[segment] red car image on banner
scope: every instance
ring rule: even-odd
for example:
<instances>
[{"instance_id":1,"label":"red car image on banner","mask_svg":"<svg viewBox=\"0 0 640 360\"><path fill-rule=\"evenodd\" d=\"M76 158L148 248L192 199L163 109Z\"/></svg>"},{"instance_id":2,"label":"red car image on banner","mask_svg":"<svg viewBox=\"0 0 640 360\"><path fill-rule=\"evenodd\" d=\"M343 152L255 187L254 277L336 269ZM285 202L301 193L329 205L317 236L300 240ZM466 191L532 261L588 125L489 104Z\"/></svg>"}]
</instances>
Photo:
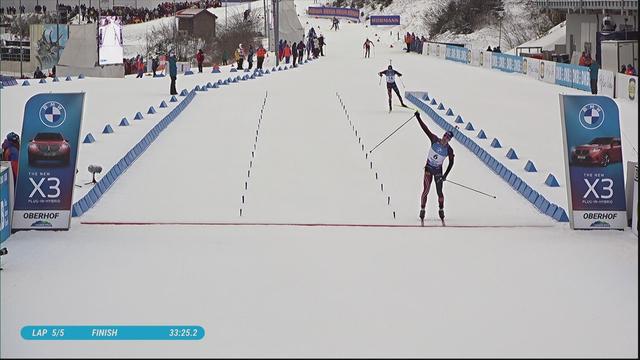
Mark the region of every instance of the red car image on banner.
<instances>
[{"instance_id":1,"label":"red car image on banner","mask_svg":"<svg viewBox=\"0 0 640 360\"><path fill-rule=\"evenodd\" d=\"M61 166L67 166L70 159L70 146L67 140L63 138L62 134L51 132L40 132L29 142L28 149L28 162L30 166L36 167L56 165Z\"/></svg>"},{"instance_id":2,"label":"red car image on banner","mask_svg":"<svg viewBox=\"0 0 640 360\"><path fill-rule=\"evenodd\" d=\"M612 163L617 163L622 161L622 155L621 142L620 138L612 137L598 137L595 138L587 144L577 146L573 149L571 159L573 164L594 165L605 167Z\"/></svg>"}]
</instances>

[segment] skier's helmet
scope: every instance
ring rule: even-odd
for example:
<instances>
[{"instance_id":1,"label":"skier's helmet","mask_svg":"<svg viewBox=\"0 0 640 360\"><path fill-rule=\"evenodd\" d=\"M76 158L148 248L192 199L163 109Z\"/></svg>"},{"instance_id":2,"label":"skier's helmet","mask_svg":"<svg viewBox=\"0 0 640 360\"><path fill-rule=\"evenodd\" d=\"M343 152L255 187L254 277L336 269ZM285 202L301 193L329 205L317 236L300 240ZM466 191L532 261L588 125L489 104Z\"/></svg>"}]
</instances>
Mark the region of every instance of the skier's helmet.
<instances>
[{"instance_id":1,"label":"skier's helmet","mask_svg":"<svg viewBox=\"0 0 640 360\"><path fill-rule=\"evenodd\" d=\"M392 70L393 69L391 64L390 66L389 64L388 69L388 70Z\"/></svg>"},{"instance_id":2,"label":"skier's helmet","mask_svg":"<svg viewBox=\"0 0 640 360\"><path fill-rule=\"evenodd\" d=\"M455 136L454 135L452 131L446 131L443 136L444 139L445 137L449 139L451 139Z\"/></svg>"},{"instance_id":3,"label":"skier's helmet","mask_svg":"<svg viewBox=\"0 0 640 360\"><path fill-rule=\"evenodd\" d=\"M19 135L18 135L14 132L11 132L6 135L7 140L8 140L12 142L18 142L19 140Z\"/></svg>"}]
</instances>

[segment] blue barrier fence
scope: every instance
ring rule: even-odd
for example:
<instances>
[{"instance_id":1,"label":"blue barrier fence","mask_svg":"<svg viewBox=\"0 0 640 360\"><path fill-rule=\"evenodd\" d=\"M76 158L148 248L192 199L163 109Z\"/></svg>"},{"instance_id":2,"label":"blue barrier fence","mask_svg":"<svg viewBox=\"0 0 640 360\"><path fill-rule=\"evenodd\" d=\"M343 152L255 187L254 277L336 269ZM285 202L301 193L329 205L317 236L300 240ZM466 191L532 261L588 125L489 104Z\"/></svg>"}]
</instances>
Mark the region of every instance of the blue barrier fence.
<instances>
[{"instance_id":1,"label":"blue barrier fence","mask_svg":"<svg viewBox=\"0 0 640 360\"><path fill-rule=\"evenodd\" d=\"M555 83L562 86L574 88L585 91L590 91L590 69L587 67L569 64L557 63L555 73L556 74Z\"/></svg>"},{"instance_id":2,"label":"blue barrier fence","mask_svg":"<svg viewBox=\"0 0 640 360\"><path fill-rule=\"evenodd\" d=\"M79 200L73 204L72 211L72 216L76 217L80 216L90 209L108 190L115 182L144 152L155 140L159 135L190 103L197 93L192 90L178 105L157 124L122 158L97 182L92 189Z\"/></svg>"},{"instance_id":3,"label":"blue barrier fence","mask_svg":"<svg viewBox=\"0 0 640 360\"><path fill-rule=\"evenodd\" d=\"M590 67L560 63L554 63L555 69L555 84L562 86L569 87L584 91L591 92L590 75ZM491 68L505 72L526 74L525 58L519 56L495 52L491 54ZM471 50L460 46L447 45L445 51L445 59L451 61L468 64L472 64L473 56ZM422 53L422 44L417 39L416 41L419 46L412 46L410 50Z\"/></svg>"},{"instance_id":4,"label":"blue barrier fence","mask_svg":"<svg viewBox=\"0 0 640 360\"><path fill-rule=\"evenodd\" d=\"M492 170L513 188L517 192L537 208L539 212L550 217L559 222L568 222L569 220L565 210L559 206L550 202L541 194L536 191L521 178L509 170L507 166L495 158L474 141L473 139L465 135L453 125L446 121L428 104L420 100L427 93L421 92L405 92L405 98L424 112L436 122L439 126L445 130L452 131L455 139L472 152Z\"/></svg>"},{"instance_id":5,"label":"blue barrier fence","mask_svg":"<svg viewBox=\"0 0 640 360\"><path fill-rule=\"evenodd\" d=\"M446 45L446 52L445 57L447 60L464 63L470 63L471 61L470 54L470 50L464 47L450 45Z\"/></svg>"},{"instance_id":6,"label":"blue barrier fence","mask_svg":"<svg viewBox=\"0 0 640 360\"><path fill-rule=\"evenodd\" d=\"M500 70L504 72L514 72L521 73L523 72L522 67L523 62L523 58L518 56L500 53L492 53L492 68Z\"/></svg>"}]
</instances>

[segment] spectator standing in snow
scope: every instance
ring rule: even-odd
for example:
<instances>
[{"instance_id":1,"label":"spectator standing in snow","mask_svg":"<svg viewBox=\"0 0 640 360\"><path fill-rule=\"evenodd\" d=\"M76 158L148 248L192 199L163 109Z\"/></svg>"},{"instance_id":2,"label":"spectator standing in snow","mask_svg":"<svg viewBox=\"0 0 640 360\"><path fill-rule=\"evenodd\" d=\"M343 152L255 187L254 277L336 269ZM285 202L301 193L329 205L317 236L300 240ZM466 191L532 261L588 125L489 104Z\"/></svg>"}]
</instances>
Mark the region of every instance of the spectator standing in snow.
<instances>
[{"instance_id":1,"label":"spectator standing in snow","mask_svg":"<svg viewBox=\"0 0 640 360\"><path fill-rule=\"evenodd\" d=\"M237 68L238 70L242 70L243 69L244 55L244 51L242 47L242 44L239 44L239 47L235 50L234 57L237 63Z\"/></svg>"},{"instance_id":2,"label":"spectator standing in snow","mask_svg":"<svg viewBox=\"0 0 640 360\"><path fill-rule=\"evenodd\" d=\"M285 43L285 47L283 53L283 54L285 58L285 63L288 64L290 63L291 53L291 48L289 44Z\"/></svg>"},{"instance_id":3,"label":"spectator standing in snow","mask_svg":"<svg viewBox=\"0 0 640 360\"><path fill-rule=\"evenodd\" d=\"M318 41L320 53L321 56L324 56L324 52L323 49L326 44L325 42L325 38L324 38L323 34L320 34L319 38L318 36Z\"/></svg>"},{"instance_id":4,"label":"spectator standing in snow","mask_svg":"<svg viewBox=\"0 0 640 360\"><path fill-rule=\"evenodd\" d=\"M301 63L303 63L302 62L304 55L305 46L303 41L300 41L298 44L297 48L298 50L298 62Z\"/></svg>"},{"instance_id":5,"label":"spectator standing in snow","mask_svg":"<svg viewBox=\"0 0 640 360\"><path fill-rule=\"evenodd\" d=\"M228 65L228 53L226 49L223 49L222 54L222 64L224 65Z\"/></svg>"},{"instance_id":6,"label":"spectator standing in snow","mask_svg":"<svg viewBox=\"0 0 640 360\"><path fill-rule=\"evenodd\" d=\"M595 59L590 59L586 66L589 66L590 70L590 82L592 94L597 94L598 92L597 86L598 80L599 65Z\"/></svg>"},{"instance_id":7,"label":"spectator standing in snow","mask_svg":"<svg viewBox=\"0 0 640 360\"><path fill-rule=\"evenodd\" d=\"M19 135L13 132L10 132L2 144L2 161L10 161L14 180L14 184L16 183L18 171L19 157L20 142Z\"/></svg>"},{"instance_id":8,"label":"spectator standing in snow","mask_svg":"<svg viewBox=\"0 0 640 360\"><path fill-rule=\"evenodd\" d=\"M152 59L152 67L153 77L155 77L157 76L156 72L159 66L159 62L157 56L154 56Z\"/></svg>"},{"instance_id":9,"label":"spectator standing in snow","mask_svg":"<svg viewBox=\"0 0 640 360\"><path fill-rule=\"evenodd\" d=\"M253 65L253 58L255 51L253 45L250 45L248 51L247 59L248 63L248 68L249 70L252 69Z\"/></svg>"},{"instance_id":10,"label":"spectator standing in snow","mask_svg":"<svg viewBox=\"0 0 640 360\"><path fill-rule=\"evenodd\" d=\"M293 60L293 66L296 66L297 59L298 53L297 48L297 44L298 43L294 42L291 47L292 54Z\"/></svg>"},{"instance_id":11,"label":"spectator standing in snow","mask_svg":"<svg viewBox=\"0 0 640 360\"><path fill-rule=\"evenodd\" d=\"M177 95L178 93L176 89L177 71L177 60L174 52L172 50L169 54L168 63L169 61L169 73L171 80L170 91L170 95Z\"/></svg>"},{"instance_id":12,"label":"spectator standing in snow","mask_svg":"<svg viewBox=\"0 0 640 360\"><path fill-rule=\"evenodd\" d=\"M260 69L260 71L263 67L264 60L267 52L262 45L260 45L256 53L257 57L257 69Z\"/></svg>"},{"instance_id":13,"label":"spectator standing in snow","mask_svg":"<svg viewBox=\"0 0 640 360\"><path fill-rule=\"evenodd\" d=\"M136 61L137 74L136 78L142 78L144 74L145 66L142 56L138 56L138 57Z\"/></svg>"},{"instance_id":14,"label":"spectator standing in snow","mask_svg":"<svg viewBox=\"0 0 640 360\"><path fill-rule=\"evenodd\" d=\"M404 41L406 46L406 50L408 54L410 52L411 40L411 36L409 32L407 32L404 37Z\"/></svg>"},{"instance_id":15,"label":"spectator standing in snow","mask_svg":"<svg viewBox=\"0 0 640 360\"><path fill-rule=\"evenodd\" d=\"M283 57L284 47L284 43L282 39L279 40L278 49L278 61L281 62Z\"/></svg>"},{"instance_id":16,"label":"spectator standing in snow","mask_svg":"<svg viewBox=\"0 0 640 360\"><path fill-rule=\"evenodd\" d=\"M198 72L201 73L203 72L203 64L205 57L202 49L199 49L198 53L196 55L196 59L198 68Z\"/></svg>"}]
</instances>

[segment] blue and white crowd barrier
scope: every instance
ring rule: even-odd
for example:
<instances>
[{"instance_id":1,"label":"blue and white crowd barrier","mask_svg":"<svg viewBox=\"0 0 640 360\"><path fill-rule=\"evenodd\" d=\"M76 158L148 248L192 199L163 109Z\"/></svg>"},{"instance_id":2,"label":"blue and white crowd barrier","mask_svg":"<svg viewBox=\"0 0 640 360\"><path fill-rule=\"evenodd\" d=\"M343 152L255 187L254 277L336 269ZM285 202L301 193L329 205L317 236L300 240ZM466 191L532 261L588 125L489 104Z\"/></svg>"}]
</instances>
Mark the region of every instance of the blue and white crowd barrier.
<instances>
[{"instance_id":1,"label":"blue and white crowd barrier","mask_svg":"<svg viewBox=\"0 0 640 360\"><path fill-rule=\"evenodd\" d=\"M196 95L195 91L192 91L168 114L157 124L122 158L96 183L92 189L79 200L73 204L72 211L72 216L76 217L80 216L90 209L109 189L115 182L144 152L155 140L159 135L190 103Z\"/></svg>"},{"instance_id":2,"label":"blue and white crowd barrier","mask_svg":"<svg viewBox=\"0 0 640 360\"><path fill-rule=\"evenodd\" d=\"M590 76L590 67L547 61L529 57L523 57L509 54L492 52L476 49L472 50L464 47L432 42L424 42L415 50L423 55L475 66L511 73L519 73L536 80L589 92L591 91ZM638 77L615 73L610 71L600 69L598 73L598 94L615 98L622 98L632 101L637 101L638 89L637 90Z\"/></svg>"}]
</instances>

